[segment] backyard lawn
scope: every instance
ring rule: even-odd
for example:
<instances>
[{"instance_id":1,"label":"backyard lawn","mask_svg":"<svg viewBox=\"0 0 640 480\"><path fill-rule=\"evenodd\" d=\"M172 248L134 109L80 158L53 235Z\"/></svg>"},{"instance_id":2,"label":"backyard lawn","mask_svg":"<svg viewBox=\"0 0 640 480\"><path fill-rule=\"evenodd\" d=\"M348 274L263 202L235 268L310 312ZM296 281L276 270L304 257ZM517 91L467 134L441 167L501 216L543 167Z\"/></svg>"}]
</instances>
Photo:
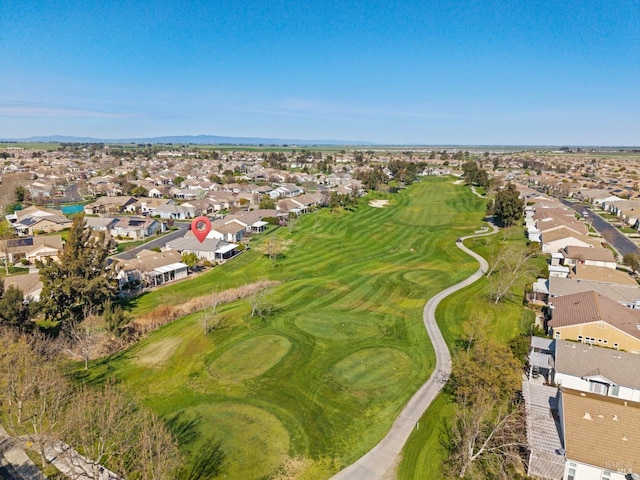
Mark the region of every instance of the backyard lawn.
<instances>
[{"instance_id":1,"label":"backyard lawn","mask_svg":"<svg viewBox=\"0 0 640 480\"><path fill-rule=\"evenodd\" d=\"M291 232L284 228L268 233L241 256L194 279L165 287L132 302L132 314L148 313L161 304L180 304L191 298L266 279L280 281L267 295L272 312L265 318L251 318L251 304L246 300L218 306L215 314L223 326L205 336L200 313L187 316L161 328L125 352L92 364L88 380L100 381L113 375L165 419L182 412L186 418L200 418L198 444L220 439L227 455L226 478L248 480L268 477L278 470L303 469L307 478L326 478L362 455L384 436L399 411L432 371L435 359L421 319L425 301L440 290L461 280L477 269L477 263L454 246L456 238L472 233L480 227L486 204L462 185L453 184L452 179L429 178L387 198L391 201L385 209L368 206L371 195L362 199L357 210L333 213L325 209L302 217ZM284 255L274 263L258 252L259 244L276 236L288 242ZM446 315L466 315L464 292ZM504 339L517 332L518 326L499 326ZM424 428L439 429L439 419L426 416ZM456 336L454 321L445 336Z\"/></svg>"}]
</instances>

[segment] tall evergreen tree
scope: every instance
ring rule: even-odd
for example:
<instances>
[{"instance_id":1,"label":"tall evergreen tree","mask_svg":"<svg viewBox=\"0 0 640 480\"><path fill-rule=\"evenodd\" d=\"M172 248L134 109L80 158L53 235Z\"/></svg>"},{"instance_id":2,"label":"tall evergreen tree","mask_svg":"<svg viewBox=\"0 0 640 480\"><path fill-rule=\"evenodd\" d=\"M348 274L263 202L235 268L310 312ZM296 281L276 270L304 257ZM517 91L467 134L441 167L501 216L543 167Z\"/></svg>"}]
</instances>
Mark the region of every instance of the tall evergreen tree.
<instances>
[{"instance_id":1,"label":"tall evergreen tree","mask_svg":"<svg viewBox=\"0 0 640 480\"><path fill-rule=\"evenodd\" d=\"M115 294L117 287L114 270L108 265L107 258L111 242L106 240L103 232L95 238L89 229L85 228L84 218L80 216L74 219L65 247L57 263L49 258L46 264L40 264L40 277L43 284L40 303L41 310L47 319L60 323L80 321L87 312L92 311L98 313L104 303Z\"/></svg>"},{"instance_id":2,"label":"tall evergreen tree","mask_svg":"<svg viewBox=\"0 0 640 480\"><path fill-rule=\"evenodd\" d=\"M497 193L493 205L493 212L499 219L504 226L508 227L516 224L523 214L524 204L524 200L519 197L519 193L514 185L509 182L502 190Z\"/></svg>"}]
</instances>

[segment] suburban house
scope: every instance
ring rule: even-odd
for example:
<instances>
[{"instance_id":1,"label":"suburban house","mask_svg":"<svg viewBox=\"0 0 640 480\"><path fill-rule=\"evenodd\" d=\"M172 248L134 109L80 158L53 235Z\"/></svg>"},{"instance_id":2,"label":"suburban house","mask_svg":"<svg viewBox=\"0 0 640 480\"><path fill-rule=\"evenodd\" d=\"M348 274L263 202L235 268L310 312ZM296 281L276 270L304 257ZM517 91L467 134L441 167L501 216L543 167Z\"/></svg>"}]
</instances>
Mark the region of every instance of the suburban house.
<instances>
[{"instance_id":1,"label":"suburban house","mask_svg":"<svg viewBox=\"0 0 640 480\"><path fill-rule=\"evenodd\" d=\"M50 258L56 262L63 248L63 243L60 235L51 235L48 236L24 237L4 240L0 240L0 258L4 261L8 258L9 264L15 264L21 260L25 259L32 263Z\"/></svg>"},{"instance_id":2,"label":"suburban house","mask_svg":"<svg viewBox=\"0 0 640 480\"><path fill-rule=\"evenodd\" d=\"M592 239L587 235L580 233L573 229L565 226L562 227L541 231L542 253L548 253L557 252L569 246L593 247L600 246L600 241L596 239Z\"/></svg>"},{"instance_id":3,"label":"suburban house","mask_svg":"<svg viewBox=\"0 0 640 480\"><path fill-rule=\"evenodd\" d=\"M84 219L86 227L98 232L103 231L108 233L117 224L119 220L113 217L91 217L89 216Z\"/></svg>"},{"instance_id":4,"label":"suburban house","mask_svg":"<svg viewBox=\"0 0 640 480\"><path fill-rule=\"evenodd\" d=\"M591 266L582 264L578 264L570 269L569 278L572 278L580 280L594 280L602 282L606 282L627 285L638 285L634 278L624 271L605 267Z\"/></svg>"},{"instance_id":5,"label":"suburban house","mask_svg":"<svg viewBox=\"0 0 640 480\"><path fill-rule=\"evenodd\" d=\"M156 234L166 231L164 223L151 218L141 217L122 217L110 228L110 234L114 237L124 237L136 240L139 239L144 239Z\"/></svg>"},{"instance_id":6,"label":"suburban house","mask_svg":"<svg viewBox=\"0 0 640 480\"><path fill-rule=\"evenodd\" d=\"M166 205L171 205L175 203L174 200L157 197L150 198L142 198L139 200L140 208L140 213L145 214L152 216L155 214L155 209L161 206Z\"/></svg>"},{"instance_id":7,"label":"suburban house","mask_svg":"<svg viewBox=\"0 0 640 480\"><path fill-rule=\"evenodd\" d=\"M135 197L127 196L115 196L113 197L100 197L93 202L84 206L84 213L87 215L109 214L129 212L135 213L135 205L139 202Z\"/></svg>"},{"instance_id":8,"label":"suburban house","mask_svg":"<svg viewBox=\"0 0 640 480\"><path fill-rule=\"evenodd\" d=\"M23 210L16 210L13 215L7 215L7 219L11 224L19 235L33 235L37 233L49 233L61 231L71 226L72 221L63 215L62 211L35 206L31 206Z\"/></svg>"},{"instance_id":9,"label":"suburban house","mask_svg":"<svg viewBox=\"0 0 640 480\"><path fill-rule=\"evenodd\" d=\"M593 291L579 293L551 299L549 309L551 317L547 324L553 336L557 341L566 339L624 350L634 353L640 353L640 310L624 307L617 302Z\"/></svg>"},{"instance_id":10,"label":"suburban house","mask_svg":"<svg viewBox=\"0 0 640 480\"><path fill-rule=\"evenodd\" d=\"M241 211L224 217L223 221L228 224L229 223L234 222L245 227L246 233L259 233L265 230L268 224L268 223L262 219L269 217L275 217L278 211L269 209L259 209L261 210Z\"/></svg>"},{"instance_id":11,"label":"suburban house","mask_svg":"<svg viewBox=\"0 0 640 480\"><path fill-rule=\"evenodd\" d=\"M566 460L563 480L627 480L637 478L640 467L640 403L561 387L559 407L561 422L561 429Z\"/></svg>"},{"instance_id":12,"label":"suburban house","mask_svg":"<svg viewBox=\"0 0 640 480\"><path fill-rule=\"evenodd\" d=\"M22 275L13 275L4 278L4 284L5 290L11 286L13 286L21 290L23 294L25 302L37 302L40 300L40 296L43 286L38 272L30 273Z\"/></svg>"},{"instance_id":13,"label":"suburban house","mask_svg":"<svg viewBox=\"0 0 640 480\"><path fill-rule=\"evenodd\" d=\"M181 254L176 251L155 252L150 250L143 250L133 259L117 261L116 265L118 282L121 289L125 288L129 285L139 284L151 286L155 286L187 277L188 270L188 266L181 262Z\"/></svg>"},{"instance_id":14,"label":"suburban house","mask_svg":"<svg viewBox=\"0 0 640 480\"><path fill-rule=\"evenodd\" d=\"M184 237L173 240L164 245L166 249L176 251L180 253L195 253L200 260L207 260L211 262L227 260L237 254L237 244L229 243L220 239L207 237L201 242L196 238L191 231L188 231Z\"/></svg>"},{"instance_id":15,"label":"suburban house","mask_svg":"<svg viewBox=\"0 0 640 480\"><path fill-rule=\"evenodd\" d=\"M564 257L563 264L572 266L577 264L590 266L605 267L612 269L616 269L617 263L611 250L600 247L593 248L568 245L561 251Z\"/></svg>"},{"instance_id":16,"label":"suburban house","mask_svg":"<svg viewBox=\"0 0 640 480\"><path fill-rule=\"evenodd\" d=\"M594 393L639 402L640 398L640 355L636 354L567 341L557 341L555 349L554 376L554 383L571 389Z\"/></svg>"},{"instance_id":17,"label":"suburban house","mask_svg":"<svg viewBox=\"0 0 640 480\"><path fill-rule=\"evenodd\" d=\"M187 220L195 217L195 209L192 207L182 205L170 204L163 204L159 205L154 209L153 216L158 216L162 219Z\"/></svg>"},{"instance_id":18,"label":"suburban house","mask_svg":"<svg viewBox=\"0 0 640 480\"><path fill-rule=\"evenodd\" d=\"M227 223L223 219L211 222L211 229L207 237L217 239L223 240L230 243L235 243L241 241L246 231L246 226L235 221L231 221Z\"/></svg>"},{"instance_id":19,"label":"suburban house","mask_svg":"<svg viewBox=\"0 0 640 480\"><path fill-rule=\"evenodd\" d=\"M547 289L547 298L544 299L545 303L551 298L585 292L592 290L621 304L627 307L633 308L637 308L640 297L640 285L629 275L620 271L615 271L622 274L621 278L616 282L611 282L604 279L570 278L549 277L548 279L540 279L545 282Z\"/></svg>"}]
</instances>

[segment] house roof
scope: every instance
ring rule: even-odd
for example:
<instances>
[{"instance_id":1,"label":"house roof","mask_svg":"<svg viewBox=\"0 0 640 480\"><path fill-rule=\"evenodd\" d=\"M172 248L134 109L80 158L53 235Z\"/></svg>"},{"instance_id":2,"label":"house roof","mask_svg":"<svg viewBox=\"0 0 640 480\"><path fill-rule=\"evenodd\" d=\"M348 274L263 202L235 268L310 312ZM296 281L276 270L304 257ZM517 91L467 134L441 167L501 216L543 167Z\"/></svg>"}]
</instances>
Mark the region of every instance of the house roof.
<instances>
[{"instance_id":1,"label":"house roof","mask_svg":"<svg viewBox=\"0 0 640 480\"><path fill-rule=\"evenodd\" d=\"M576 461L606 469L628 473L640 471L640 403L623 400L611 397L568 389L560 387L563 419L562 420L564 441L567 459Z\"/></svg>"},{"instance_id":2,"label":"house roof","mask_svg":"<svg viewBox=\"0 0 640 480\"><path fill-rule=\"evenodd\" d=\"M25 297L38 293L44 287L40 279L39 273L35 272L22 275L16 275L5 277L4 282L5 290L10 286L14 286L20 289Z\"/></svg>"},{"instance_id":3,"label":"house roof","mask_svg":"<svg viewBox=\"0 0 640 480\"><path fill-rule=\"evenodd\" d=\"M595 261L617 263L611 250L600 247L595 248L575 246L569 245L564 250L565 258Z\"/></svg>"},{"instance_id":4,"label":"house roof","mask_svg":"<svg viewBox=\"0 0 640 480\"><path fill-rule=\"evenodd\" d=\"M554 298L549 301L553 306L552 318L549 323L555 328L603 321L624 332L640 340L640 311L622 306L617 302L594 291L588 291Z\"/></svg>"},{"instance_id":5,"label":"house roof","mask_svg":"<svg viewBox=\"0 0 640 480\"><path fill-rule=\"evenodd\" d=\"M172 250L161 252L144 251L144 249L136 258L122 261L120 261L122 270L139 270L143 272L147 272L155 270L160 267L170 265L181 261L181 254L176 250Z\"/></svg>"},{"instance_id":6,"label":"house roof","mask_svg":"<svg viewBox=\"0 0 640 480\"><path fill-rule=\"evenodd\" d=\"M619 303L633 303L637 300L640 300L640 286L634 281L627 284L615 283L605 281L571 277L573 278L550 277L548 280L548 292L552 297L563 296L593 290Z\"/></svg>"},{"instance_id":7,"label":"house roof","mask_svg":"<svg viewBox=\"0 0 640 480\"><path fill-rule=\"evenodd\" d=\"M569 277L584 280L589 280L612 283L623 285L637 286L638 284L633 277L632 277L626 272L606 267L583 265L578 264L572 268Z\"/></svg>"},{"instance_id":8,"label":"house roof","mask_svg":"<svg viewBox=\"0 0 640 480\"><path fill-rule=\"evenodd\" d=\"M557 240L564 239L574 239L574 241L580 242L584 245L588 245L599 246L600 242L580 233L579 233L572 229L565 227L560 227L554 230L542 231L542 241L545 243L549 243Z\"/></svg>"},{"instance_id":9,"label":"house roof","mask_svg":"<svg viewBox=\"0 0 640 480\"><path fill-rule=\"evenodd\" d=\"M591 375L596 374L607 378L615 384L640 389L640 356L636 354L573 342L560 341L556 342L555 367L557 372L582 378Z\"/></svg>"},{"instance_id":10,"label":"house roof","mask_svg":"<svg viewBox=\"0 0 640 480\"><path fill-rule=\"evenodd\" d=\"M219 239L210 238L206 238L201 242L197 239L195 237L191 231L188 231L184 237L173 240L167 243L167 247L182 252L182 251L203 252L214 252L222 246L227 245L227 243Z\"/></svg>"}]
</instances>

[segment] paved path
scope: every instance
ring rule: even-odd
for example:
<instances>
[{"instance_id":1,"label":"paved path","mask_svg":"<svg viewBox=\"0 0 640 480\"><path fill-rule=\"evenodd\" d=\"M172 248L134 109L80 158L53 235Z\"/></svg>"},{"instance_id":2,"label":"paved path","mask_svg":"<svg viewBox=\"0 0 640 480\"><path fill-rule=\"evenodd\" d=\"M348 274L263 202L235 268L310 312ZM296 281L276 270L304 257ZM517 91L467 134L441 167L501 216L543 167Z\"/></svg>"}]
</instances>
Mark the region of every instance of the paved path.
<instances>
[{"instance_id":1,"label":"paved path","mask_svg":"<svg viewBox=\"0 0 640 480\"><path fill-rule=\"evenodd\" d=\"M453 293L472 284L484 275L488 268L486 260L463 245L462 239L495 234L498 230L494 225L493 230L487 233L465 237L456 242L457 246L465 252L475 258L480 264L480 268L473 274L465 280L440 292L430 299L425 306L423 313L423 320L436 354L436 363L433 373L427 381L413 396L393 424L389 432L375 447L353 464L344 469L334 476L332 480L387 480L395 477L395 470L401 451L403 447L420 418L448 380L451 372L451 356L447 345L437 325L435 314L437 306L444 298Z\"/></svg>"},{"instance_id":2,"label":"paved path","mask_svg":"<svg viewBox=\"0 0 640 480\"><path fill-rule=\"evenodd\" d=\"M0 479L17 480L46 480L46 478L29 458L20 446L20 442L14 438L9 436L2 426L0 426Z\"/></svg>"}]
</instances>

